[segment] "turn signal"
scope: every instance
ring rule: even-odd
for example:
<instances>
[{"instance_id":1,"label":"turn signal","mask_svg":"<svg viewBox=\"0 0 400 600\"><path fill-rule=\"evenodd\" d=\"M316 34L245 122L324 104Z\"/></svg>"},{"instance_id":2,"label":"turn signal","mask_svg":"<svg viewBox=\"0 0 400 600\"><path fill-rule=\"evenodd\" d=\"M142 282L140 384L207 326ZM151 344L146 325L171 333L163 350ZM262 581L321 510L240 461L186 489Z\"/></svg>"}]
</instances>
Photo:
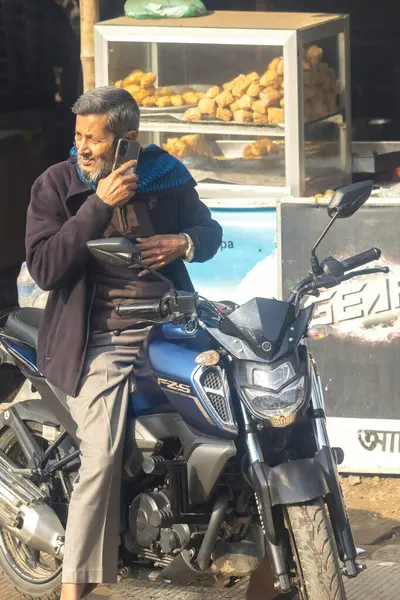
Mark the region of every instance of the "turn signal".
<instances>
[{"instance_id":1,"label":"turn signal","mask_svg":"<svg viewBox=\"0 0 400 600\"><path fill-rule=\"evenodd\" d=\"M314 325L309 328L307 332L307 336L315 340L321 340L329 336L332 332L332 328L328 325Z\"/></svg>"},{"instance_id":2,"label":"turn signal","mask_svg":"<svg viewBox=\"0 0 400 600\"><path fill-rule=\"evenodd\" d=\"M200 354L196 357L195 362L200 365L203 366L211 366L215 365L219 362L220 358L219 352L212 350L211 351L207 351Z\"/></svg>"}]
</instances>

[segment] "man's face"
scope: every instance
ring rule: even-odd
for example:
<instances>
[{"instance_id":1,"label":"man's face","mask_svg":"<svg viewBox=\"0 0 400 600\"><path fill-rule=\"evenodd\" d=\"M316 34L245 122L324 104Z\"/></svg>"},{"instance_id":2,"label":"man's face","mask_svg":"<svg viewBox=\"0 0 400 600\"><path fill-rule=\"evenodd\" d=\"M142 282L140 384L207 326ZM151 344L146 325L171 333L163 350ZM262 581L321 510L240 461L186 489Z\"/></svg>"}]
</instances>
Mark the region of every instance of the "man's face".
<instances>
[{"instance_id":1,"label":"man's face","mask_svg":"<svg viewBox=\"0 0 400 600\"><path fill-rule=\"evenodd\" d=\"M114 155L117 141L111 132L107 129L108 115L77 115L76 119L75 140L78 156L78 166L85 177L92 183L97 183L101 179L108 176L111 173L114 159Z\"/></svg>"}]
</instances>

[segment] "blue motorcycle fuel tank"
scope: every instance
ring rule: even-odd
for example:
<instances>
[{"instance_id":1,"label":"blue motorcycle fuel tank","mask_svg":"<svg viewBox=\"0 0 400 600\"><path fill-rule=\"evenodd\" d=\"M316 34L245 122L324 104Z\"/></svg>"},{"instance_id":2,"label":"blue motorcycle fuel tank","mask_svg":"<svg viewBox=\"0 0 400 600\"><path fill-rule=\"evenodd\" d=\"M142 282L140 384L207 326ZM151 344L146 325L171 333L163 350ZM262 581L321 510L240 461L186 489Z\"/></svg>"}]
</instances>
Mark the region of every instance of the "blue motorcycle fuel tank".
<instances>
[{"instance_id":1,"label":"blue motorcycle fuel tank","mask_svg":"<svg viewBox=\"0 0 400 600\"><path fill-rule=\"evenodd\" d=\"M203 433L216 437L234 438L237 434L237 427L232 412L228 386L221 385L225 377L222 367L201 367L195 361L197 356L201 353L215 348L215 343L209 335L201 329L189 333L182 324L166 324L152 328L145 347L144 368L136 371L137 375L136 379L137 387L131 398L131 407L136 416L169 412L178 412L186 422ZM221 384L215 394L206 393L202 384L206 377L210 385L218 386L218 378L220 378ZM226 398L222 397L222 387Z\"/></svg>"}]
</instances>

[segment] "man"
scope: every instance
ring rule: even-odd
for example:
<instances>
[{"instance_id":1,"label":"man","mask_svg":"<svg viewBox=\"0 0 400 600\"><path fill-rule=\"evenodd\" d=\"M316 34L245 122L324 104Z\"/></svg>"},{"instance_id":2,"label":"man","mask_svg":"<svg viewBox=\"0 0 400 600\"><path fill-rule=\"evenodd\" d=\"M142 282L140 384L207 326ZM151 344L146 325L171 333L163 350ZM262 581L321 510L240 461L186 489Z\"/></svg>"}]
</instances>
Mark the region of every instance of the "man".
<instances>
[{"instance_id":1,"label":"man","mask_svg":"<svg viewBox=\"0 0 400 600\"><path fill-rule=\"evenodd\" d=\"M79 98L73 108L76 119L75 145L70 160L51 167L34 183L27 219L26 247L28 269L39 286L50 294L39 332L38 365L49 381L67 394L69 407L78 427L77 434L80 440L81 466L70 503L64 554L62 600L79 600L84 583L116 582L119 535L119 512L121 465L127 407L134 359L149 330L126 328L135 325L135 319L118 317L114 310L117 304L160 298L166 290L165 284L143 270L111 266L91 258L86 242L104 236L125 236L137 241L144 265L161 271L180 289L193 290L183 260L205 261L212 258L220 247L222 231L198 196L193 178L182 164L154 145L142 150L135 176L126 171L136 165L132 162L112 172L112 165L118 138L136 139L139 126L139 108L129 93L119 88L104 87L88 92Z\"/></svg>"}]
</instances>

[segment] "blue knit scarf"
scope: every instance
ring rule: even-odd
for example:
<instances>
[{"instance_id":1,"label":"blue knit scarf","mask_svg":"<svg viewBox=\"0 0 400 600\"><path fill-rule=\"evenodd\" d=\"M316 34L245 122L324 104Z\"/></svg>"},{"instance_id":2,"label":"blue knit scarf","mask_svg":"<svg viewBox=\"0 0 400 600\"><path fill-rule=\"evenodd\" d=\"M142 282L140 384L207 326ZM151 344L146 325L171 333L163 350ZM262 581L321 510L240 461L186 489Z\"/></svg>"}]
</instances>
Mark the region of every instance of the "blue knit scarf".
<instances>
[{"instance_id":1,"label":"blue knit scarf","mask_svg":"<svg viewBox=\"0 0 400 600\"><path fill-rule=\"evenodd\" d=\"M138 178L138 184L137 193L148 193L157 192L174 188L190 183L194 186L195 182L188 170L180 161L154 144L153 144L141 150L136 171ZM70 151L70 160L75 163L79 179L95 191L98 185L90 182L85 178L78 165L77 160L77 150L75 144Z\"/></svg>"}]
</instances>

